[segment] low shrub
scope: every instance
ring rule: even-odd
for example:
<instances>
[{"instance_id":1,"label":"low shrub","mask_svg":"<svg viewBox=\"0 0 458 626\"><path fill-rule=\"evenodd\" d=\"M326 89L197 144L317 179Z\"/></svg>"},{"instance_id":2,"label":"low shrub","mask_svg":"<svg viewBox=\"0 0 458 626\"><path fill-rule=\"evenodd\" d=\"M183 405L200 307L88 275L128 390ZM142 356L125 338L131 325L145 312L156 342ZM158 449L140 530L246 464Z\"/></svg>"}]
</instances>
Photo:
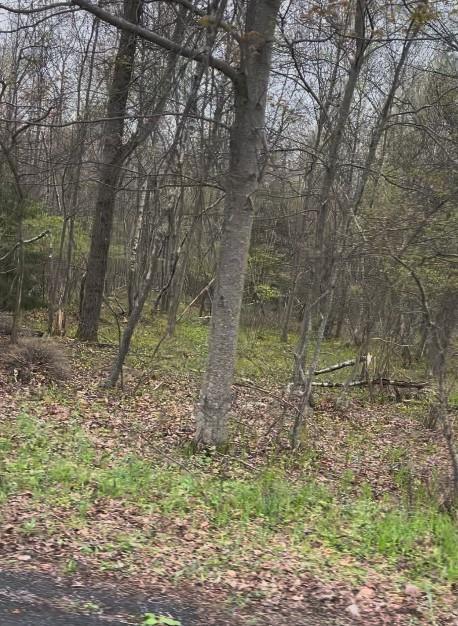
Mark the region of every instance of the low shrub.
<instances>
[{"instance_id":1,"label":"low shrub","mask_svg":"<svg viewBox=\"0 0 458 626\"><path fill-rule=\"evenodd\" d=\"M0 314L0 335L7 335L7 336L11 335L12 325L12 317L9 315Z\"/></svg>"},{"instance_id":2,"label":"low shrub","mask_svg":"<svg viewBox=\"0 0 458 626\"><path fill-rule=\"evenodd\" d=\"M66 356L61 349L49 340L41 339L24 339L18 344L10 344L7 348L0 356L0 366L12 374L22 382L28 382L38 375L50 382L66 380L70 375L70 367Z\"/></svg>"}]
</instances>

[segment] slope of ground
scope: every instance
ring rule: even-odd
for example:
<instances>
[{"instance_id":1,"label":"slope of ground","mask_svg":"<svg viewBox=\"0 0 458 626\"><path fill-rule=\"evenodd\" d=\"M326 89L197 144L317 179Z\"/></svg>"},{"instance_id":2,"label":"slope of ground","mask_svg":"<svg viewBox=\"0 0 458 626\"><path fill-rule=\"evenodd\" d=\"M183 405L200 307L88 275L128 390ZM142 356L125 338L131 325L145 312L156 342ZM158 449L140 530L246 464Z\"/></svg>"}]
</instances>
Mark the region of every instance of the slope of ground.
<instances>
[{"instance_id":1,"label":"slope of ground","mask_svg":"<svg viewBox=\"0 0 458 626\"><path fill-rule=\"evenodd\" d=\"M74 376L65 386L44 385L37 376L27 387L1 372L0 413L0 445L2 520L0 535L0 562L5 570L26 567L80 581L104 579L139 591L158 590L170 597L184 589L183 597L199 598L203 607L221 606L222 623L279 624L307 624L454 624L458 616L456 602L458 535L454 520L437 508L437 497L447 473L447 462L440 435L421 426L422 402L371 404L360 394L346 410L336 411L332 396L320 395L314 418L307 425L301 452L292 454L287 445L292 409L281 400L281 386L258 378L254 388L235 386L233 448L225 454L192 455L190 448L193 433L192 412L198 380L193 369L162 367L133 393L139 377L134 369L124 391L103 391L99 386L111 358L111 351L63 341L72 361Z\"/></svg>"}]
</instances>

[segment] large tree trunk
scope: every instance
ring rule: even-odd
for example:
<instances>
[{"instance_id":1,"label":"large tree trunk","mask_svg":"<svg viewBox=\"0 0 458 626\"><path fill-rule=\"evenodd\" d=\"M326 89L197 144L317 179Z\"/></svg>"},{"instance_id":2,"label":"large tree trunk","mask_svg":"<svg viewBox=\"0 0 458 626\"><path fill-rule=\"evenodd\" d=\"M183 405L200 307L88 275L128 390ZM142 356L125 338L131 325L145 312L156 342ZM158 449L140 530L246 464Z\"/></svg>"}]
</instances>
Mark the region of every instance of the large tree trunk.
<instances>
[{"instance_id":1,"label":"large tree trunk","mask_svg":"<svg viewBox=\"0 0 458 626\"><path fill-rule=\"evenodd\" d=\"M209 343L209 355L196 414L197 428L195 438L197 445L224 445L227 440L228 415L230 410L238 331L246 267L253 221L253 196L258 187L262 165L260 150L265 144L264 135L266 94L270 73L272 41L280 0L251 0L248 5L245 32L241 39L241 71L235 84L234 121L231 129L229 170L226 183L226 195L223 228L218 264Z\"/></svg>"},{"instance_id":2,"label":"large tree trunk","mask_svg":"<svg viewBox=\"0 0 458 626\"><path fill-rule=\"evenodd\" d=\"M80 339L88 341L96 341L104 287L112 229L117 184L123 159L122 151L123 143L124 121L136 50L136 35L123 30L121 33L108 100L101 161L100 174L88 262L78 333ZM130 22L138 24L140 16L141 0L124 0L124 18Z\"/></svg>"}]
</instances>

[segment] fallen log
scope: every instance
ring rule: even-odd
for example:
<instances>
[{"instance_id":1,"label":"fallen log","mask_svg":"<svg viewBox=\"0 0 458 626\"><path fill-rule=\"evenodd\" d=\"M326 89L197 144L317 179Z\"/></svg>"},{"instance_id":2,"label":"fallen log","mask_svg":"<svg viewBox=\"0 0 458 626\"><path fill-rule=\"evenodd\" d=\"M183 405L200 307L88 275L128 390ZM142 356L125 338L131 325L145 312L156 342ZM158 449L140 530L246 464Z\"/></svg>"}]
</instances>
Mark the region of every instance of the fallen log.
<instances>
[{"instance_id":1,"label":"fallen log","mask_svg":"<svg viewBox=\"0 0 458 626\"><path fill-rule=\"evenodd\" d=\"M312 382L312 386L319 387L335 388L367 386L371 384L375 386L406 388L412 388L421 389L425 388L428 384L427 382L420 382L396 380L385 378L375 378L371 380L358 380L345 383L331 382L332 381L322 382Z\"/></svg>"}]
</instances>

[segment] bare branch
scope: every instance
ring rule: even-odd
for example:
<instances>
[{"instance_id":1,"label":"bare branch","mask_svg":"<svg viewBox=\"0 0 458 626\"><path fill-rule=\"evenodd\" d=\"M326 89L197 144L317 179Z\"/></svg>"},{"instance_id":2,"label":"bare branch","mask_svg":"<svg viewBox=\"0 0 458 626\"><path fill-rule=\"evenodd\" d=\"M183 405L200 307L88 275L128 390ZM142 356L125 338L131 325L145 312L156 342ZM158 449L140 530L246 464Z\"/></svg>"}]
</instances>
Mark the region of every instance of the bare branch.
<instances>
[{"instance_id":1,"label":"bare branch","mask_svg":"<svg viewBox=\"0 0 458 626\"><path fill-rule=\"evenodd\" d=\"M20 246L34 243L37 241L50 234L50 230L46 229L45 231L34 237L27 240L18 241L3 257L0 257L0 262L3 262L7 258L13 254Z\"/></svg>"},{"instance_id":2,"label":"bare branch","mask_svg":"<svg viewBox=\"0 0 458 626\"><path fill-rule=\"evenodd\" d=\"M87 0L71 0L73 4L91 13L100 19L118 28L135 34L143 39L183 57L191 59L200 62L208 63L212 67L220 71L233 81L238 82L239 78L239 74L230 64L223 60L212 56L205 52L198 51L178 44L142 26L134 24L119 16L116 16Z\"/></svg>"},{"instance_id":3,"label":"bare branch","mask_svg":"<svg viewBox=\"0 0 458 626\"><path fill-rule=\"evenodd\" d=\"M0 3L0 8L14 14L26 15L49 11L54 9L66 7L71 7L73 3L70 1L68 2L58 2L47 6L27 9L23 8L16 8Z\"/></svg>"}]
</instances>

